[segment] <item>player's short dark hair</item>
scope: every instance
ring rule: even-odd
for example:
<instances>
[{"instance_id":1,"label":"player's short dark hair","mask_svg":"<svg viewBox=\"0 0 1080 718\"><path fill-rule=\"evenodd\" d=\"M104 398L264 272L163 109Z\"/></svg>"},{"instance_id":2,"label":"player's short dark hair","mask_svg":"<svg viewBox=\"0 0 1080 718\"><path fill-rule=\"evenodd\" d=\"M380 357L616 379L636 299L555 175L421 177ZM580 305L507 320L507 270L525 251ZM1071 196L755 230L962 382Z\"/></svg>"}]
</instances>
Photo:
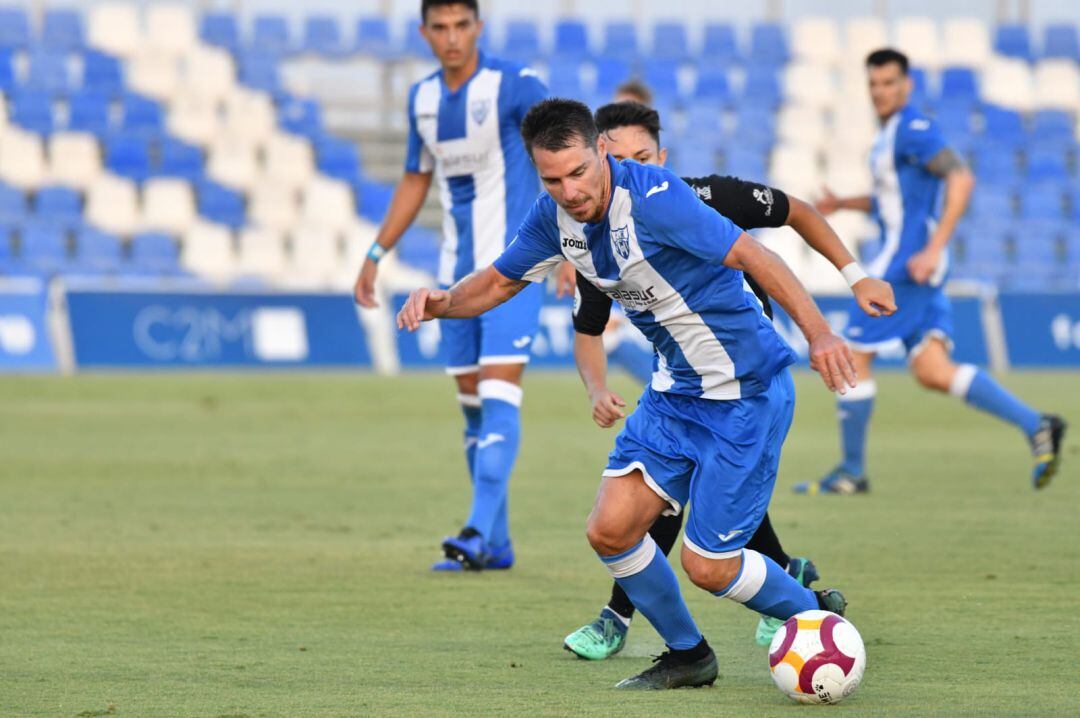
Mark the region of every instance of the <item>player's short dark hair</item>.
<instances>
[{"instance_id":1,"label":"player's short dark hair","mask_svg":"<svg viewBox=\"0 0 1080 718\"><path fill-rule=\"evenodd\" d=\"M634 78L620 84L616 89L615 94L620 95L624 94L634 96L640 104L649 105L653 104L653 93L649 86L640 79Z\"/></svg>"},{"instance_id":2,"label":"player's short dark hair","mask_svg":"<svg viewBox=\"0 0 1080 718\"><path fill-rule=\"evenodd\" d=\"M521 135L531 158L535 147L554 152L582 143L589 148L597 144L598 132L592 113L586 105L576 100L560 98L551 98L542 101L533 106L523 119L521 126Z\"/></svg>"},{"instance_id":3,"label":"player's short dark hair","mask_svg":"<svg viewBox=\"0 0 1080 718\"><path fill-rule=\"evenodd\" d=\"M901 52L892 48L882 48L872 52L867 56L866 63L867 67L879 67L894 63L898 64L903 75L907 75L909 71L909 60L907 56Z\"/></svg>"},{"instance_id":4,"label":"player's short dark hair","mask_svg":"<svg viewBox=\"0 0 1080 718\"><path fill-rule=\"evenodd\" d=\"M434 7L440 6L459 5L465 5L468 9L472 10L475 15L479 18L479 13L478 0L421 0L421 21L425 23L428 10Z\"/></svg>"},{"instance_id":5,"label":"player's short dark hair","mask_svg":"<svg viewBox=\"0 0 1080 718\"><path fill-rule=\"evenodd\" d=\"M659 147L661 126L659 114L656 110L641 103L629 101L623 101L605 105L597 110L595 116L595 122L599 132L603 133L616 128L631 126L641 126L653 137Z\"/></svg>"}]
</instances>

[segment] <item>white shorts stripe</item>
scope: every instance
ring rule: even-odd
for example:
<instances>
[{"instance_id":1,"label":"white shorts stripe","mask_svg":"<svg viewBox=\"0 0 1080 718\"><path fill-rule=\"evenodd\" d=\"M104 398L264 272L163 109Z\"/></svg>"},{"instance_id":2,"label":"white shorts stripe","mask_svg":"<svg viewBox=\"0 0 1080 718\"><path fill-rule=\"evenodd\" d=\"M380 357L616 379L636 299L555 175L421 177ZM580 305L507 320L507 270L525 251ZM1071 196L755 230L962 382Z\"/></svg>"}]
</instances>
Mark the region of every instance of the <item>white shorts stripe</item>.
<instances>
[{"instance_id":1,"label":"white shorts stripe","mask_svg":"<svg viewBox=\"0 0 1080 718\"><path fill-rule=\"evenodd\" d=\"M626 466L618 468L606 468L602 474L604 478L625 476L636 470L641 471L644 480L646 484L650 489L672 507L663 511L661 515L666 515L671 516L678 515L682 508L680 502L673 498L664 491L650 475L645 466L641 462L635 461Z\"/></svg>"},{"instance_id":2,"label":"white shorts stripe","mask_svg":"<svg viewBox=\"0 0 1080 718\"><path fill-rule=\"evenodd\" d=\"M684 535L683 541L685 546L693 552L705 558L719 560L732 558L739 555L742 549L738 549L726 552L711 552L704 549L696 544Z\"/></svg>"}]
</instances>

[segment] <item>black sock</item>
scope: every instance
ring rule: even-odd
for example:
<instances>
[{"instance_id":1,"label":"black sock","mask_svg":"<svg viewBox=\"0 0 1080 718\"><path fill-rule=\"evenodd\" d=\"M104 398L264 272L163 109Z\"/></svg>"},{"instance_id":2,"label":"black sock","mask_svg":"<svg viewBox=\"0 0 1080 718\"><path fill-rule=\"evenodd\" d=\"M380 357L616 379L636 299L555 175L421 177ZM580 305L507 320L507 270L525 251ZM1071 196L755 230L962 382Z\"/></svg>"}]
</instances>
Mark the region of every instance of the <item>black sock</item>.
<instances>
[{"instance_id":1,"label":"black sock","mask_svg":"<svg viewBox=\"0 0 1080 718\"><path fill-rule=\"evenodd\" d=\"M665 555L669 554L676 541L682 525L682 513L674 516L659 516L648 532L654 540L658 547ZM614 583L608 607L619 615L628 619L632 617L635 611L635 607L618 583Z\"/></svg>"},{"instance_id":2,"label":"black sock","mask_svg":"<svg viewBox=\"0 0 1080 718\"><path fill-rule=\"evenodd\" d=\"M753 550L773 560L782 568L786 570L790 561L790 556L785 553L773 528L768 514L766 513L760 525L744 548Z\"/></svg>"},{"instance_id":3,"label":"black sock","mask_svg":"<svg viewBox=\"0 0 1080 718\"><path fill-rule=\"evenodd\" d=\"M707 657L711 651L711 649L704 636L699 643L692 648L679 650L668 648L673 657L684 663L692 663Z\"/></svg>"},{"instance_id":4,"label":"black sock","mask_svg":"<svg viewBox=\"0 0 1080 718\"><path fill-rule=\"evenodd\" d=\"M481 535L477 530L470 526L466 526L466 527L462 529L459 535L459 538L467 540L475 536Z\"/></svg>"}]
</instances>

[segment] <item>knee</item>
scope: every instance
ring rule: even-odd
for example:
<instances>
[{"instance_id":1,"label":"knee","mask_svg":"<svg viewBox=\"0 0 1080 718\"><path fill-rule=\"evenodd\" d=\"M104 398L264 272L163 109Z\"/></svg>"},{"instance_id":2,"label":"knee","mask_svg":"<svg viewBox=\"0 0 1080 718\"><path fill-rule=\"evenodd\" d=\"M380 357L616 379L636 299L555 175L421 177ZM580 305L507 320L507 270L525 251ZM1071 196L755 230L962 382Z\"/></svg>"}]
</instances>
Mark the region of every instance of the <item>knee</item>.
<instances>
[{"instance_id":1,"label":"knee","mask_svg":"<svg viewBox=\"0 0 1080 718\"><path fill-rule=\"evenodd\" d=\"M603 516L594 514L589 518L586 531L586 536L591 547L602 556L611 556L625 551L633 547L642 537L634 536L626 526Z\"/></svg>"},{"instance_id":2,"label":"knee","mask_svg":"<svg viewBox=\"0 0 1080 718\"><path fill-rule=\"evenodd\" d=\"M920 385L929 390L940 392L948 392L950 387L951 379L951 367L920 367L916 366L914 370L914 376Z\"/></svg>"},{"instance_id":3,"label":"knee","mask_svg":"<svg viewBox=\"0 0 1080 718\"><path fill-rule=\"evenodd\" d=\"M684 547L682 554L682 565L688 577L694 585L711 593L716 593L728 587L737 578L741 565L741 556L725 559L710 559L701 556Z\"/></svg>"}]
</instances>

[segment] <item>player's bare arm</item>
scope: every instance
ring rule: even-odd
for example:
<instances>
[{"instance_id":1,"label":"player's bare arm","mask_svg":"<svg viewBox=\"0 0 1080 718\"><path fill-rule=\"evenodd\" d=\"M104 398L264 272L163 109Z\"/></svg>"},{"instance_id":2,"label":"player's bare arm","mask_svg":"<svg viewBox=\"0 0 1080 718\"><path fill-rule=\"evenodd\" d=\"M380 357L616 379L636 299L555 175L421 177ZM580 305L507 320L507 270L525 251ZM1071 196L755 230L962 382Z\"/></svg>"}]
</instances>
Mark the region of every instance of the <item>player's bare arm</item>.
<instances>
[{"instance_id":1,"label":"player's bare arm","mask_svg":"<svg viewBox=\"0 0 1080 718\"><path fill-rule=\"evenodd\" d=\"M354 296L357 303L366 308L378 307L375 291L375 283L377 275L377 265L381 256L392 249L415 219L425 200L432 181L432 173L414 173L408 172L397 185L385 218L376 238L375 243L362 264L354 289Z\"/></svg>"},{"instance_id":2,"label":"player's bare arm","mask_svg":"<svg viewBox=\"0 0 1080 718\"><path fill-rule=\"evenodd\" d=\"M839 271L846 274L845 269L858 266L855 259L820 212L808 203L788 194L790 208L786 224L794 229L806 242L812 248L827 259ZM879 279L864 276L850 284L856 300L862 310L872 316L892 315L896 310L895 298L892 287L889 283Z\"/></svg>"},{"instance_id":3,"label":"player's bare arm","mask_svg":"<svg viewBox=\"0 0 1080 718\"><path fill-rule=\"evenodd\" d=\"M417 330L422 322L437 318L464 318L477 316L499 305L513 297L528 285L528 281L508 279L491 265L467 276L447 290L423 288L412 291L397 317L397 325L399 329Z\"/></svg>"},{"instance_id":4,"label":"player's bare arm","mask_svg":"<svg viewBox=\"0 0 1080 718\"><path fill-rule=\"evenodd\" d=\"M606 384L607 358L602 336L595 336L575 331L574 346L575 362L591 403L593 420L599 427L608 428L614 425L616 421L625 417L626 402L622 397L608 388Z\"/></svg>"},{"instance_id":5,"label":"player's bare arm","mask_svg":"<svg viewBox=\"0 0 1080 718\"><path fill-rule=\"evenodd\" d=\"M908 263L908 269L913 280L920 284L925 284L935 272L941 261L943 252L951 238L957 224L966 210L975 184L975 177L961 157L952 148L945 148L933 157L926 166L932 174L944 178L945 184L943 208L936 228L929 238L925 248L911 257Z\"/></svg>"},{"instance_id":6,"label":"player's bare arm","mask_svg":"<svg viewBox=\"0 0 1080 718\"><path fill-rule=\"evenodd\" d=\"M847 388L856 386L857 378L852 355L846 343L834 334L809 294L780 257L744 232L733 245L724 262L726 266L749 273L768 295L781 305L801 330L808 342L811 368L819 372L830 391L845 393Z\"/></svg>"},{"instance_id":7,"label":"player's bare arm","mask_svg":"<svg viewBox=\"0 0 1080 718\"><path fill-rule=\"evenodd\" d=\"M824 187L822 197L814 204L817 211L826 216L840 210L847 209L870 213L872 209L872 198L868 195L862 195L842 198L835 196L828 187Z\"/></svg>"}]
</instances>

